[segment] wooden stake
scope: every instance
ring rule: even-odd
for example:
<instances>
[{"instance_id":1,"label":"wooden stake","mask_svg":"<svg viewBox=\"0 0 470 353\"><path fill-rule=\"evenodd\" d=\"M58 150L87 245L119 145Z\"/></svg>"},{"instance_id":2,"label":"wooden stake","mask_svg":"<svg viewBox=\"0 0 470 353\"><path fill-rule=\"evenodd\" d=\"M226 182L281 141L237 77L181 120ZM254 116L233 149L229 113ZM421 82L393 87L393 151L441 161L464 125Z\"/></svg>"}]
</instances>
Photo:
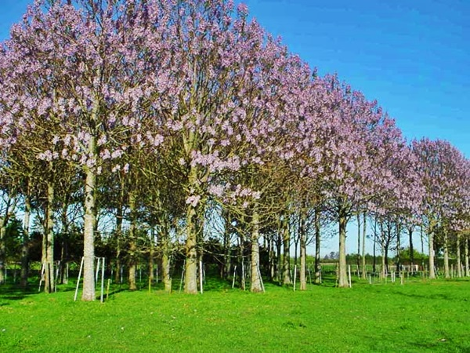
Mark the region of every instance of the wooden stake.
<instances>
[{"instance_id":1,"label":"wooden stake","mask_svg":"<svg viewBox=\"0 0 470 353\"><path fill-rule=\"evenodd\" d=\"M77 299L78 292L80 281L82 270L84 263L84 257L82 257L81 261L80 270L79 268L79 273L77 281L76 289L74 299L75 302Z\"/></svg>"},{"instance_id":2,"label":"wooden stake","mask_svg":"<svg viewBox=\"0 0 470 353\"><path fill-rule=\"evenodd\" d=\"M232 290L234 287L236 276L236 272L237 266L235 266L233 275L232 286Z\"/></svg>"},{"instance_id":3,"label":"wooden stake","mask_svg":"<svg viewBox=\"0 0 470 353\"><path fill-rule=\"evenodd\" d=\"M294 274L293 278L294 277L293 289L295 292L296 288L296 274L297 274L296 270L297 266L295 264L294 269Z\"/></svg>"},{"instance_id":4,"label":"wooden stake","mask_svg":"<svg viewBox=\"0 0 470 353\"><path fill-rule=\"evenodd\" d=\"M42 265L42 266L40 274L41 278L40 279L39 285L38 292L40 292L41 286L44 279L45 267L45 261Z\"/></svg>"},{"instance_id":5,"label":"wooden stake","mask_svg":"<svg viewBox=\"0 0 470 353\"><path fill-rule=\"evenodd\" d=\"M104 287L104 282L105 264L105 259L103 256L102 260L101 277L101 294L100 299L101 303L103 303Z\"/></svg>"},{"instance_id":6,"label":"wooden stake","mask_svg":"<svg viewBox=\"0 0 470 353\"><path fill-rule=\"evenodd\" d=\"M95 259L97 260L96 265L95 281L96 285L98 282L100 266L100 262L101 258L99 257Z\"/></svg>"}]
</instances>

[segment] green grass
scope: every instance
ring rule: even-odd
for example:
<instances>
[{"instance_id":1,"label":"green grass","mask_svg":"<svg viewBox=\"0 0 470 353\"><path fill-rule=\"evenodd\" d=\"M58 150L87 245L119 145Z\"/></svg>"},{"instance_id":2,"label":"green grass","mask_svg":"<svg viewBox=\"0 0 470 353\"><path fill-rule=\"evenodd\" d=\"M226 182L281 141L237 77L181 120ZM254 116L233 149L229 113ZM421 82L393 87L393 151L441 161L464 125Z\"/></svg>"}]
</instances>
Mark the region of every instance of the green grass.
<instances>
[{"instance_id":1,"label":"green grass","mask_svg":"<svg viewBox=\"0 0 470 353\"><path fill-rule=\"evenodd\" d=\"M234 289L224 283L217 287L216 280L203 295L167 294L157 290L150 293L146 290L131 292L115 287L108 301L102 304L98 301L90 303L73 302L73 286L59 288L59 292L53 294L35 293L37 287L25 294L10 286L0 287L0 352L394 352L470 352L470 280L428 281L417 280L401 285L397 283L379 284L355 283L352 289L341 289L330 286L309 286L305 293L267 283L265 294L253 294Z\"/></svg>"}]
</instances>

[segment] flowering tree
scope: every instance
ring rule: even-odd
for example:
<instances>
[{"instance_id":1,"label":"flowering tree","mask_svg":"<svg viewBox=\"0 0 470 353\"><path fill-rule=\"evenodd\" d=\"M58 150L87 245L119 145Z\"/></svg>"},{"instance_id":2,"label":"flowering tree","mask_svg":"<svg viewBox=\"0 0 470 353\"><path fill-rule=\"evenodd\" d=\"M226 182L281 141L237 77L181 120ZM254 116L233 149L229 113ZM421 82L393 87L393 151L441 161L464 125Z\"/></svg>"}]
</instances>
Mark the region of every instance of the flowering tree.
<instances>
[{"instance_id":1,"label":"flowering tree","mask_svg":"<svg viewBox=\"0 0 470 353\"><path fill-rule=\"evenodd\" d=\"M441 228L444 252L444 271L446 277L450 277L448 257L448 234L450 230L458 230L462 229L464 219L458 212L464 209L458 206L466 205L468 198L467 182L468 178L468 163L463 155L447 141L439 140L433 141L425 138L418 141L413 141L413 150L419 160L419 170L425 190L422 206L423 221L426 227L429 240L429 270L430 278L435 278L435 266L434 262L435 250L435 237Z\"/></svg>"},{"instance_id":2,"label":"flowering tree","mask_svg":"<svg viewBox=\"0 0 470 353\"><path fill-rule=\"evenodd\" d=\"M117 158L123 154L128 146L115 144L123 130L128 130L132 119L128 113L137 99L133 90L135 83L125 75L134 73L130 66L136 65L137 53L129 51L125 44L136 39L133 35L132 9L123 8L121 3L114 1L104 2L82 0L76 2L77 9L68 2L57 1L44 13L40 0L29 8L22 23L13 27L11 37L4 45L2 55L2 69L13 74L2 79L2 102L2 140L5 146L14 145L20 136L37 135L38 128L49 132L44 138L48 145L36 145L36 157L47 162L62 159L70 161L84 174L85 201L84 234L84 300L94 300L94 229L96 221L95 195L96 191L96 178L101 172L100 160ZM20 77L29 78L25 82L30 84L20 84Z\"/></svg>"}]
</instances>

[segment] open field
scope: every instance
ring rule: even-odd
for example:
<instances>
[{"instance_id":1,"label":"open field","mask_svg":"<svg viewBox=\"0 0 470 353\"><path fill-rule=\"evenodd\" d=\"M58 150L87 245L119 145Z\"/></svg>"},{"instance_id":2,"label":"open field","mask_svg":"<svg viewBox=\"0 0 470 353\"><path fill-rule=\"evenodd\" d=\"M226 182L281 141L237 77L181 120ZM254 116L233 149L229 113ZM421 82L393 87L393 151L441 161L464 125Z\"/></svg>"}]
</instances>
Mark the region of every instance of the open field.
<instances>
[{"instance_id":1,"label":"open field","mask_svg":"<svg viewBox=\"0 0 470 353\"><path fill-rule=\"evenodd\" d=\"M353 289L341 289L328 286L309 286L305 293L267 283L265 294L254 294L227 287L208 290L202 295L167 294L154 290L150 293L146 290L131 292L114 288L107 302L73 302L73 287L60 287L56 294L23 294L12 287L0 287L0 352L7 352L470 352L470 280L428 281L417 280L401 285L397 283L380 284L354 283Z\"/></svg>"}]
</instances>

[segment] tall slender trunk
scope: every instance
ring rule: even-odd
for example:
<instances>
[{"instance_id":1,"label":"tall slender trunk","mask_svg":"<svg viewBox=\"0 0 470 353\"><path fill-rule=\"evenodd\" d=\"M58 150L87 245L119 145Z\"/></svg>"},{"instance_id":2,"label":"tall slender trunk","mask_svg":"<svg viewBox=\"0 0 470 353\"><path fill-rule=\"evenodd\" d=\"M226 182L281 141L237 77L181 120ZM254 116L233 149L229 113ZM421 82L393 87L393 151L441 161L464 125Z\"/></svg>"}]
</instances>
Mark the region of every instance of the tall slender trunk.
<instances>
[{"instance_id":1,"label":"tall slender trunk","mask_svg":"<svg viewBox=\"0 0 470 353\"><path fill-rule=\"evenodd\" d=\"M443 228L443 237L444 242L443 246L444 254L444 274L445 278L450 278L449 258L448 239L448 232L445 226Z\"/></svg>"},{"instance_id":2,"label":"tall slender trunk","mask_svg":"<svg viewBox=\"0 0 470 353\"><path fill-rule=\"evenodd\" d=\"M279 234L277 235L276 248L276 278L279 283L281 283L282 267L282 240Z\"/></svg>"},{"instance_id":3,"label":"tall slender trunk","mask_svg":"<svg viewBox=\"0 0 470 353\"><path fill-rule=\"evenodd\" d=\"M299 237L297 233L298 232L292 231L291 232L291 228L294 228L289 225L289 233L294 234L294 265L297 266L298 262L298 253L299 241Z\"/></svg>"},{"instance_id":4,"label":"tall slender trunk","mask_svg":"<svg viewBox=\"0 0 470 353\"><path fill-rule=\"evenodd\" d=\"M251 281L250 292L263 292L262 284L262 280L260 274L260 267L259 244L259 215L258 210L256 204L253 210L252 221L251 244Z\"/></svg>"},{"instance_id":5,"label":"tall slender trunk","mask_svg":"<svg viewBox=\"0 0 470 353\"><path fill-rule=\"evenodd\" d=\"M116 230L115 234L116 240L116 247L115 270L114 278L115 283L120 283L121 279L121 244L123 232L122 226L123 220L123 209L125 202L125 183L124 178L121 178L120 183L120 194L119 203L117 207L116 214Z\"/></svg>"},{"instance_id":6,"label":"tall slender trunk","mask_svg":"<svg viewBox=\"0 0 470 353\"><path fill-rule=\"evenodd\" d=\"M162 273L164 285L164 289L166 293L171 293L172 289L172 280L170 271L171 267L170 255L171 251L170 246L171 246L170 239L170 229L167 217L161 216L160 223L164 226L161 230L160 237L162 249Z\"/></svg>"},{"instance_id":7,"label":"tall slender trunk","mask_svg":"<svg viewBox=\"0 0 470 353\"><path fill-rule=\"evenodd\" d=\"M461 252L461 240L460 242L461 234L459 233L457 234L456 243L456 248L457 266L457 277L462 277L462 273Z\"/></svg>"},{"instance_id":8,"label":"tall slender trunk","mask_svg":"<svg viewBox=\"0 0 470 353\"><path fill-rule=\"evenodd\" d=\"M7 227L9 220L10 215L13 211L14 206L12 207L12 199L9 195L7 202L4 215L0 217L0 284L3 284L5 281L6 257L6 250L5 239Z\"/></svg>"},{"instance_id":9,"label":"tall slender trunk","mask_svg":"<svg viewBox=\"0 0 470 353\"><path fill-rule=\"evenodd\" d=\"M359 269L361 262L361 214L358 210L356 217L357 219L357 253L356 264L358 269Z\"/></svg>"},{"instance_id":10,"label":"tall slender trunk","mask_svg":"<svg viewBox=\"0 0 470 353\"><path fill-rule=\"evenodd\" d=\"M411 226L408 228L409 242L410 259L410 263L413 267L415 261L414 256L413 238L413 226Z\"/></svg>"},{"instance_id":11,"label":"tall slender trunk","mask_svg":"<svg viewBox=\"0 0 470 353\"><path fill-rule=\"evenodd\" d=\"M386 234L385 236L383 224L381 221L379 228L380 227L381 237L381 241L382 261L382 268L381 270L383 278L386 275L387 271L387 258L386 247L385 240Z\"/></svg>"},{"instance_id":12,"label":"tall slender trunk","mask_svg":"<svg viewBox=\"0 0 470 353\"><path fill-rule=\"evenodd\" d=\"M274 233L269 239L269 253L268 251L269 257L269 270L270 280L272 281L275 279L276 275L276 264L277 262L275 250L275 243L276 243L275 239L276 235Z\"/></svg>"},{"instance_id":13,"label":"tall slender trunk","mask_svg":"<svg viewBox=\"0 0 470 353\"><path fill-rule=\"evenodd\" d=\"M22 288L26 288L28 286L29 268L29 230L30 226L31 204L29 184L29 180L28 182L24 201L25 205L23 224L22 250L21 255L21 281L20 283Z\"/></svg>"},{"instance_id":14,"label":"tall slender trunk","mask_svg":"<svg viewBox=\"0 0 470 353\"><path fill-rule=\"evenodd\" d=\"M468 277L470 276L469 259L469 246L468 235L466 235L465 240L465 261L465 276Z\"/></svg>"},{"instance_id":15,"label":"tall slender trunk","mask_svg":"<svg viewBox=\"0 0 470 353\"><path fill-rule=\"evenodd\" d=\"M423 225L420 225L420 235L421 253L421 264L424 271L424 240L423 229Z\"/></svg>"},{"instance_id":16,"label":"tall slender trunk","mask_svg":"<svg viewBox=\"0 0 470 353\"><path fill-rule=\"evenodd\" d=\"M242 234L240 232L239 237L239 261L238 261L240 265L240 282L239 280L240 285L240 289L245 290L246 288L245 269L244 265L245 267L244 248L245 250L244 238Z\"/></svg>"},{"instance_id":17,"label":"tall slender trunk","mask_svg":"<svg viewBox=\"0 0 470 353\"><path fill-rule=\"evenodd\" d=\"M224 209L223 214L223 215L225 222L223 242L223 262L220 275L222 279L226 279L228 277L230 269L230 236L231 220L230 213Z\"/></svg>"},{"instance_id":18,"label":"tall slender trunk","mask_svg":"<svg viewBox=\"0 0 470 353\"><path fill-rule=\"evenodd\" d=\"M149 275L149 280L151 284L155 280L154 271L154 265L155 245L155 225L152 225L150 231L150 236L149 257L149 263L148 267Z\"/></svg>"},{"instance_id":19,"label":"tall slender trunk","mask_svg":"<svg viewBox=\"0 0 470 353\"><path fill-rule=\"evenodd\" d=\"M291 284L290 263L290 243L289 220L287 214L283 214L283 217L281 221L281 228L283 244L283 277L282 284L287 285Z\"/></svg>"},{"instance_id":20,"label":"tall slender trunk","mask_svg":"<svg viewBox=\"0 0 470 353\"><path fill-rule=\"evenodd\" d=\"M68 260L68 227L67 212L69 201L67 196L66 200L63 205L61 215L61 222L62 226L61 228L62 238L60 259L59 268L59 280L58 278L59 283L64 284L68 283L68 279L65 272L66 264Z\"/></svg>"},{"instance_id":21,"label":"tall slender trunk","mask_svg":"<svg viewBox=\"0 0 470 353\"><path fill-rule=\"evenodd\" d=\"M374 220L374 224L373 243L373 272L375 275L376 271L376 254L377 236L377 218L375 218Z\"/></svg>"},{"instance_id":22,"label":"tall slender trunk","mask_svg":"<svg viewBox=\"0 0 470 353\"><path fill-rule=\"evenodd\" d=\"M300 220L299 232L300 240L300 290L306 290L306 252L307 228L306 230L307 214L306 205L304 204L301 211Z\"/></svg>"},{"instance_id":23,"label":"tall slender trunk","mask_svg":"<svg viewBox=\"0 0 470 353\"><path fill-rule=\"evenodd\" d=\"M428 230L428 234L429 240L428 239L429 247L429 277L430 279L434 279L436 277L435 274L434 253L434 227L430 226Z\"/></svg>"},{"instance_id":24,"label":"tall slender trunk","mask_svg":"<svg viewBox=\"0 0 470 353\"><path fill-rule=\"evenodd\" d=\"M5 241L7 222L6 217L4 218L0 217L0 284L2 284L5 282L6 252L6 248Z\"/></svg>"},{"instance_id":25,"label":"tall slender trunk","mask_svg":"<svg viewBox=\"0 0 470 353\"><path fill-rule=\"evenodd\" d=\"M185 293L197 294L197 255L198 257L197 248L197 215L196 208L190 202L187 206L186 215L186 240L185 249L186 253L185 274ZM195 167L191 167L189 178L189 185L197 185L197 172Z\"/></svg>"},{"instance_id":26,"label":"tall slender trunk","mask_svg":"<svg viewBox=\"0 0 470 353\"><path fill-rule=\"evenodd\" d=\"M339 216L338 222L339 224L339 250L338 285L340 287L349 287L349 283L347 275L346 250L346 234L347 220L348 222L347 216L346 209L340 205L338 214Z\"/></svg>"},{"instance_id":27,"label":"tall slender trunk","mask_svg":"<svg viewBox=\"0 0 470 353\"><path fill-rule=\"evenodd\" d=\"M365 279L366 279L367 270L366 269L366 262L365 249L365 245L367 230L366 228L367 224L367 220L366 213L364 210L363 215L363 223L362 242L362 278Z\"/></svg>"},{"instance_id":28,"label":"tall slender trunk","mask_svg":"<svg viewBox=\"0 0 470 353\"><path fill-rule=\"evenodd\" d=\"M396 229L397 245L397 249L396 253L397 259L396 266L397 264L396 270L399 271L400 271L401 261L400 262L401 250L401 226L399 222L397 220L396 225Z\"/></svg>"},{"instance_id":29,"label":"tall slender trunk","mask_svg":"<svg viewBox=\"0 0 470 353\"><path fill-rule=\"evenodd\" d=\"M314 283L316 284L320 284L321 282L321 234L320 221L321 211L319 207L315 207L314 212L314 218L315 240L315 268Z\"/></svg>"},{"instance_id":30,"label":"tall slender trunk","mask_svg":"<svg viewBox=\"0 0 470 353\"><path fill-rule=\"evenodd\" d=\"M96 199L95 195L96 183L96 173L93 168L85 167L85 173L86 177L85 182L85 205L84 228L84 257L83 280L83 286L82 301L91 301L95 300L95 281L94 266L95 256L94 237L96 218ZM91 133L88 148L88 150L92 156L96 156L96 137Z\"/></svg>"},{"instance_id":31,"label":"tall slender trunk","mask_svg":"<svg viewBox=\"0 0 470 353\"><path fill-rule=\"evenodd\" d=\"M168 235L165 235L163 239L162 246L163 246L162 251L162 273L164 285L164 289L166 293L171 293L172 289L172 282L170 268L171 264L170 263L169 248L169 244Z\"/></svg>"},{"instance_id":32,"label":"tall slender trunk","mask_svg":"<svg viewBox=\"0 0 470 353\"><path fill-rule=\"evenodd\" d=\"M136 214L136 193L134 189L129 192L129 208L130 216L129 239L129 253L128 272L128 276L129 290L137 290L136 282L137 250L136 237L137 239L137 228L136 221L137 223Z\"/></svg>"},{"instance_id":33,"label":"tall slender trunk","mask_svg":"<svg viewBox=\"0 0 470 353\"><path fill-rule=\"evenodd\" d=\"M54 186L50 181L47 185L47 203L46 226L46 248L45 271L45 289L46 293L50 293L54 292L55 287L54 264L54 234L53 230L54 226L54 211L53 207L54 199Z\"/></svg>"}]
</instances>

